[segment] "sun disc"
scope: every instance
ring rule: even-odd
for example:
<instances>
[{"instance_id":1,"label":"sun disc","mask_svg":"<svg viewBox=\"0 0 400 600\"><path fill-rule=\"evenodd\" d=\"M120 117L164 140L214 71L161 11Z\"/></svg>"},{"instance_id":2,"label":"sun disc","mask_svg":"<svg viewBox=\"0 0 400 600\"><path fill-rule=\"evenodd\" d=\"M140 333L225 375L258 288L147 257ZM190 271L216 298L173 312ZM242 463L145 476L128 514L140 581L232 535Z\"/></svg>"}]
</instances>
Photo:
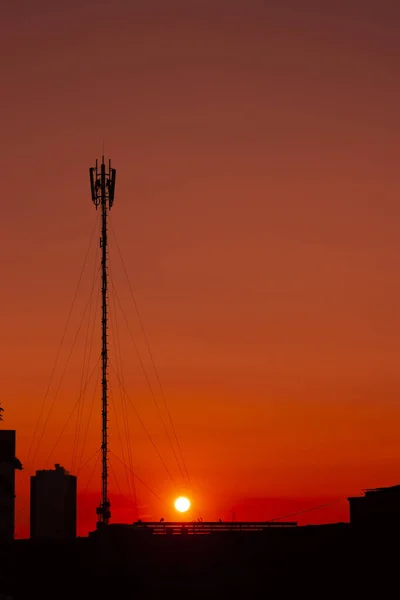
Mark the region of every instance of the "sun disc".
<instances>
[{"instance_id":1,"label":"sun disc","mask_svg":"<svg viewBox=\"0 0 400 600\"><path fill-rule=\"evenodd\" d=\"M187 512L189 509L191 504L189 499L185 497L181 496L176 499L174 504L175 508L178 512Z\"/></svg>"}]
</instances>

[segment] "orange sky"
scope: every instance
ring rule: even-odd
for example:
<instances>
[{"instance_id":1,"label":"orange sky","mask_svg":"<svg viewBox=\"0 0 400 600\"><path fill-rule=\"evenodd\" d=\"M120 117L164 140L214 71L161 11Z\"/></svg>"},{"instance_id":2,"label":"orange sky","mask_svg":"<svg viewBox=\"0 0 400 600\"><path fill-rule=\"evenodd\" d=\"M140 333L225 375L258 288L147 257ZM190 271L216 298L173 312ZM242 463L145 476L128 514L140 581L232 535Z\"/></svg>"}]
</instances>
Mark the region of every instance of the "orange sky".
<instances>
[{"instance_id":1,"label":"orange sky","mask_svg":"<svg viewBox=\"0 0 400 600\"><path fill-rule=\"evenodd\" d=\"M5 410L4 426L17 429L18 455L27 468L17 475L17 532L26 536L28 520L28 480L33 470L59 462L77 471L100 444L99 392L83 445L95 380L88 384L77 451L73 452L76 411L52 454L54 446L79 395L87 324L83 327L57 397L55 393L93 280L98 238L93 243L41 423L35 427L96 216L90 200L88 170L104 147L117 169L116 201L110 217L130 278L193 485L194 515L205 518L272 518L328 502L333 506L301 516L299 522L332 521L349 517L345 498L365 487L399 483L400 447L398 442L399 402L399 201L399 5L387 0L318 1L146 0L19 1L3 7L0 39L2 84L1 114L2 216L0 222L2 403ZM170 500L181 487L179 472L121 314L119 322L125 387L176 483L175 489L129 404L127 421L135 471L161 500L136 483L140 517L171 518ZM115 245L110 250L113 279L160 405L162 401ZM79 533L94 527L101 480L92 460L79 474ZM133 520L126 473L116 458L110 457L116 476L110 481L114 520ZM126 443L117 379L110 373L117 415L110 409L112 450L122 459L116 422ZM91 364L99 354L100 326L97 322ZM30 444L40 439L38 450L29 456ZM54 396L54 408L44 426Z\"/></svg>"}]
</instances>

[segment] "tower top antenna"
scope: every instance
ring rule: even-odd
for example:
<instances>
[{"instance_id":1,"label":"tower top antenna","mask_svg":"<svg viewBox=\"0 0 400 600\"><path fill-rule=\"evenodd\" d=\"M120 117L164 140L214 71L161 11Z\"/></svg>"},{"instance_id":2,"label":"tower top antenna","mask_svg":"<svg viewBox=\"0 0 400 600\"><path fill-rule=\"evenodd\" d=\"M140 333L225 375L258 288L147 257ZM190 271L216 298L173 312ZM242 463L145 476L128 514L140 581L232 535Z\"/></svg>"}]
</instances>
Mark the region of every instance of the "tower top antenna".
<instances>
[{"instance_id":1,"label":"tower top antenna","mask_svg":"<svg viewBox=\"0 0 400 600\"><path fill-rule=\"evenodd\" d=\"M102 417L102 441L101 445L102 459L102 491L100 504L96 511L98 518L97 527L107 526L111 517L110 503L108 493L108 334L108 277L107 262L108 256L107 252L108 240L107 230L108 212L113 207L116 176L116 170L111 167L111 159L107 170L104 160L104 142L103 145L103 154L100 169L96 158L96 166L89 169L91 193L92 200L97 210L100 206L101 212L101 222L102 222L100 243L101 249L101 273L102 317L101 321L102 331L102 349L101 353L102 365L102 390L101 395Z\"/></svg>"}]
</instances>

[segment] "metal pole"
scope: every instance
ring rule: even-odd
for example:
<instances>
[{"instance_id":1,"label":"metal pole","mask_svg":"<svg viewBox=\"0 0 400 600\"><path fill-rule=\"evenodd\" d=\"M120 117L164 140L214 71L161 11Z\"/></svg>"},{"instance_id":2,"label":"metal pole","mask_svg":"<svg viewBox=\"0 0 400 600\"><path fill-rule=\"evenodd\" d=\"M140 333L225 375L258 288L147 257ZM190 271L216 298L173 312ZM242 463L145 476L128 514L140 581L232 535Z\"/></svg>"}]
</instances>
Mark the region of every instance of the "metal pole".
<instances>
[{"instance_id":1,"label":"metal pole","mask_svg":"<svg viewBox=\"0 0 400 600\"><path fill-rule=\"evenodd\" d=\"M101 207L101 236L100 241L101 251L101 277L102 285L101 289L102 303L102 350L101 354L102 362L102 441L101 445L102 459L102 485L101 502L96 511L99 518L98 527L108 524L111 516L108 494L108 281L107 258L107 222L108 212L113 205L116 173L115 169L111 169L111 160L107 173L103 156L99 173L97 160L95 168L90 168L90 179L92 199L96 207Z\"/></svg>"},{"instance_id":2,"label":"metal pole","mask_svg":"<svg viewBox=\"0 0 400 600\"><path fill-rule=\"evenodd\" d=\"M109 516L108 485L108 370L108 360L107 319L108 317L107 296L107 208L105 164L103 156L101 168L101 194L102 228L101 240L102 256L101 260L102 274L102 444L101 448L102 452L102 510L101 519L104 524L108 524Z\"/></svg>"}]
</instances>

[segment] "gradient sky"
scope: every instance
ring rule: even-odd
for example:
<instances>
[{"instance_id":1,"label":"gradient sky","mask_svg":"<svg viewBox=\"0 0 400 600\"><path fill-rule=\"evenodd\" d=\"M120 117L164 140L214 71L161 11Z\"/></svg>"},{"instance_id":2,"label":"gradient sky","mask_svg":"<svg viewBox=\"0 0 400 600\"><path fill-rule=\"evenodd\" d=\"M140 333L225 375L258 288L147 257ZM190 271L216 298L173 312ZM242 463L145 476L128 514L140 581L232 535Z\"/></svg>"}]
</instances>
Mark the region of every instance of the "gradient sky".
<instances>
[{"instance_id":1,"label":"gradient sky","mask_svg":"<svg viewBox=\"0 0 400 600\"><path fill-rule=\"evenodd\" d=\"M116 199L111 218L193 484L194 515L209 518L267 519L330 502L332 506L299 517L299 523L348 519L346 497L366 487L399 484L400 450L398 438L400 378L399 260L400 58L400 4L393 0L200 0L69 0L21 0L3 3L0 14L2 212L0 222L2 403L5 410L4 427L17 428L18 455L27 468L17 475L17 533L27 534L29 474L58 462L76 471L79 466L79 533L93 528L100 487L99 471L89 459L100 443L99 394L89 423L91 393L86 395L77 458L73 456L76 411L52 453L80 392L85 328L56 398L55 393L93 279L98 237L92 246L41 424L35 429L96 216L89 194L88 169L104 149L117 169ZM135 471L162 500L135 483L141 518L171 517L170 500L180 488L179 473L121 314L119 323L125 387L179 487L175 490L129 404L127 436L123 434L122 408L117 408L123 439L130 437ZM151 365L115 244L110 248L112 277L146 367ZM133 520L124 468L111 456L114 474L110 481L115 520ZM111 410L112 451L122 458L115 418ZM148 375L162 405L152 369ZM93 357L98 350L99 330L95 330ZM38 450L29 454L29 446L40 438ZM82 445L87 421L89 425L86 447ZM54 396L54 409L43 427Z\"/></svg>"}]
</instances>

